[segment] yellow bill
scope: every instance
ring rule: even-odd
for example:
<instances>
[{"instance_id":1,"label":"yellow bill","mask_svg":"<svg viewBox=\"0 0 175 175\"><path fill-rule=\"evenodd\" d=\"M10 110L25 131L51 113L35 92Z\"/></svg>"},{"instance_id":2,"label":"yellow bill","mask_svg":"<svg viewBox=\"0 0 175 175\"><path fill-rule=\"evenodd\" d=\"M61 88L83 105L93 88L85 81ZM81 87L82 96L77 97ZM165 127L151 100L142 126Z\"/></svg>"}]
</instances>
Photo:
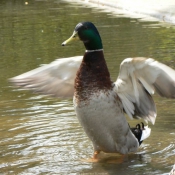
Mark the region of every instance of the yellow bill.
<instances>
[{"instance_id":1,"label":"yellow bill","mask_svg":"<svg viewBox=\"0 0 175 175\"><path fill-rule=\"evenodd\" d=\"M71 37L62 43L62 46L64 46L69 43L76 40L79 40L79 38L76 31L74 31Z\"/></svg>"}]
</instances>

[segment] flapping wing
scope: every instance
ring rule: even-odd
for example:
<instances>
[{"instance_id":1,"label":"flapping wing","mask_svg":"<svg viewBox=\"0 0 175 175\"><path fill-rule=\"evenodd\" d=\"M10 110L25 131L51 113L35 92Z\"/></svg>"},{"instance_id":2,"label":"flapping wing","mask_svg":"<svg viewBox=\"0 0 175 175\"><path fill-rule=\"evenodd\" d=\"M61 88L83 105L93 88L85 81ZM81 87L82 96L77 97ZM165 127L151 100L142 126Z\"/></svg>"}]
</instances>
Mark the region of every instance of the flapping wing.
<instances>
[{"instance_id":1,"label":"flapping wing","mask_svg":"<svg viewBox=\"0 0 175 175\"><path fill-rule=\"evenodd\" d=\"M175 175L175 163L173 167L173 168L169 174L170 175Z\"/></svg>"},{"instance_id":2,"label":"flapping wing","mask_svg":"<svg viewBox=\"0 0 175 175\"><path fill-rule=\"evenodd\" d=\"M115 83L115 90L119 96L122 102L125 112L132 118L142 118L149 121L153 124L155 123L156 113L156 108L153 100L151 95L153 95L155 90L161 97L171 98L175 98L175 71L171 68L153 59L149 58L148 59L142 58L126 58L121 64L120 68L120 72L117 80Z\"/></svg>"},{"instance_id":3,"label":"flapping wing","mask_svg":"<svg viewBox=\"0 0 175 175\"><path fill-rule=\"evenodd\" d=\"M31 90L35 92L44 94L45 95L49 95L59 97L73 97L74 87L74 81L76 74L77 71L79 67L83 57L81 56L77 56L75 57L63 58L55 60L49 64L46 64L40 67L10 79L9 80L12 84L23 89Z\"/></svg>"}]
</instances>

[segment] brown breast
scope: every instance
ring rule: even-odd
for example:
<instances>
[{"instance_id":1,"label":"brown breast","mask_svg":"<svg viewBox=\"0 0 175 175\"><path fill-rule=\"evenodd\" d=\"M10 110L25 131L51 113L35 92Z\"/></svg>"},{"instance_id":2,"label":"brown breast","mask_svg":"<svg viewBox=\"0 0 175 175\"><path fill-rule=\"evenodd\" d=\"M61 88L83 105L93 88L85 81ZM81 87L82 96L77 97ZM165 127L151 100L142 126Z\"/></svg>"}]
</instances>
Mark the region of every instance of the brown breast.
<instances>
[{"instance_id":1,"label":"brown breast","mask_svg":"<svg viewBox=\"0 0 175 175\"><path fill-rule=\"evenodd\" d=\"M104 58L103 51L97 51L95 52L86 52L84 56L83 60L77 73L75 81L75 87L74 85L75 90L74 94L76 99L78 99L78 101L85 100L87 100L92 94L97 93L98 93L99 89L101 92L101 90L105 92L107 90L112 89L112 81L111 81L109 72Z\"/></svg>"}]
</instances>

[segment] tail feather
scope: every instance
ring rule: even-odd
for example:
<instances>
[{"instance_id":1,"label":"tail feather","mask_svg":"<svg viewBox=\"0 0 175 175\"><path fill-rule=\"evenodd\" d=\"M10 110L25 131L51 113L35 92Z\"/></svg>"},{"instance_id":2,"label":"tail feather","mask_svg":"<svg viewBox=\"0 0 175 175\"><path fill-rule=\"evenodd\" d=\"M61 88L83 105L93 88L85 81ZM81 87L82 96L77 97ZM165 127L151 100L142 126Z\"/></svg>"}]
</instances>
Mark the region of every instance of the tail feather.
<instances>
[{"instance_id":1,"label":"tail feather","mask_svg":"<svg viewBox=\"0 0 175 175\"><path fill-rule=\"evenodd\" d=\"M144 123L141 123L141 125L139 124L135 125L137 126L133 128L130 128L132 132L135 136L137 139L139 143L140 146L143 141L144 140L150 136L151 130L148 126L144 126Z\"/></svg>"}]
</instances>

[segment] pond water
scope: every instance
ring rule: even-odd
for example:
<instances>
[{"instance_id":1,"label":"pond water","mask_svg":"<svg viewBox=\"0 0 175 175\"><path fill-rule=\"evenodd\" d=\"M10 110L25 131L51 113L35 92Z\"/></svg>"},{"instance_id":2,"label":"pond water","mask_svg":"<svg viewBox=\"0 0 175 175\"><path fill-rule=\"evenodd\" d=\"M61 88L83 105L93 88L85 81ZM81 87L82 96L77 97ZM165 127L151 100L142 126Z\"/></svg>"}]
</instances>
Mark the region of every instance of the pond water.
<instances>
[{"instance_id":1,"label":"pond water","mask_svg":"<svg viewBox=\"0 0 175 175\"><path fill-rule=\"evenodd\" d=\"M126 156L122 162L119 154L101 154L101 161L98 163L92 163L84 161L93 155L93 151L92 144L88 139L78 122L73 109L72 99L67 100L45 97L25 91L17 90L11 87L7 80L12 77L20 74L35 68L42 64L48 63L57 58L82 55L84 51L82 43L78 42L63 48L60 44L71 35L76 24L82 21L92 21L97 26L102 37L106 59L113 81L117 78L120 63L124 58L138 56L152 57L170 66L175 68L175 27L154 21L146 21L141 19L128 17L121 13L115 14L112 12L102 10L96 7L88 7L86 4L80 5L76 3L57 0L30 0L26 1L20 0L16 1L12 0L0 0L0 66L0 107L0 174L82 174L139 175L153 175L167 174L170 170L175 162L175 100L163 99L156 95L155 98L158 114L155 126L149 124L152 129L152 134L141 146L138 152ZM132 126L141 121L130 120Z\"/></svg>"}]
</instances>

